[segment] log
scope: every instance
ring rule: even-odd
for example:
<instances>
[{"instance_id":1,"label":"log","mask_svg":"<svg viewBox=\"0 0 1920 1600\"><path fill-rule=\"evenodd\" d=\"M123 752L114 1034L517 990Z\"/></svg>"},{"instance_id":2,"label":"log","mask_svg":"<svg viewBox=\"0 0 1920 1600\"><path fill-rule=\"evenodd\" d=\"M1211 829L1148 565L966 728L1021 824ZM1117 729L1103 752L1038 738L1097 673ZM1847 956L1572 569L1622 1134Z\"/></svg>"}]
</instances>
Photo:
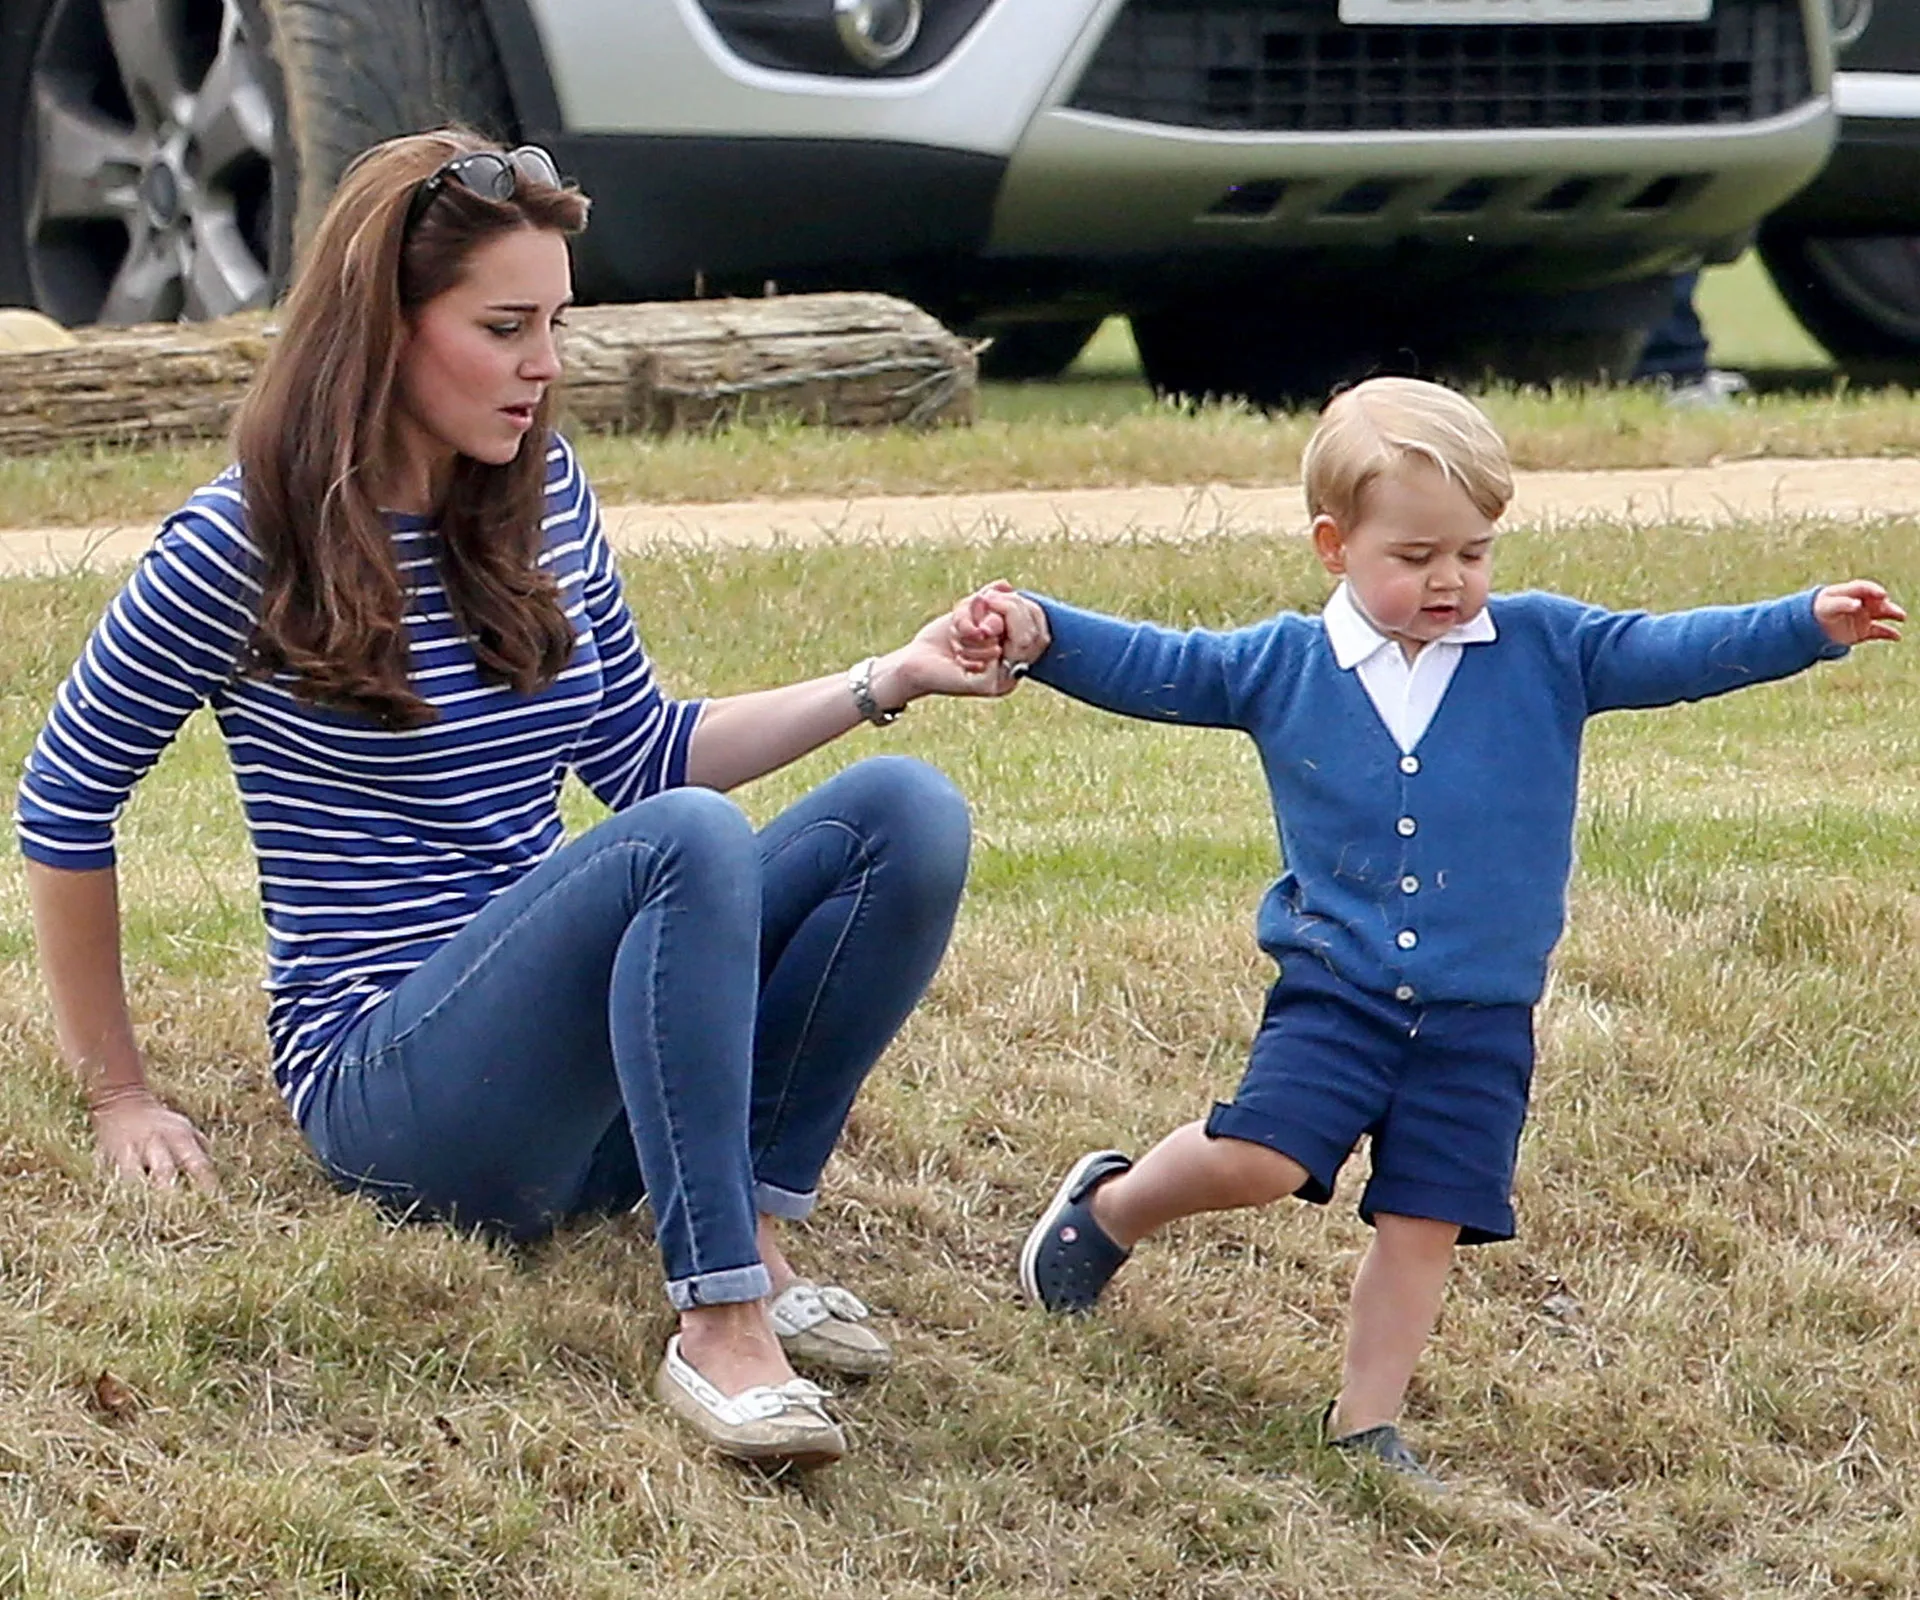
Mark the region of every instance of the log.
<instances>
[{"instance_id":1,"label":"log","mask_svg":"<svg viewBox=\"0 0 1920 1600\"><path fill-rule=\"evenodd\" d=\"M966 423L974 418L978 367L972 347L912 303L876 294L836 293L589 307L570 312L566 343L568 413L588 427L666 433L706 429L741 419L773 419L858 428Z\"/></svg>"},{"instance_id":2,"label":"log","mask_svg":"<svg viewBox=\"0 0 1920 1600\"><path fill-rule=\"evenodd\" d=\"M69 348L0 353L0 456L20 456L73 446L187 441L221 436L268 346L271 328L263 317L202 324L148 325L113 330L75 330L76 342Z\"/></svg>"},{"instance_id":3,"label":"log","mask_svg":"<svg viewBox=\"0 0 1920 1600\"><path fill-rule=\"evenodd\" d=\"M664 433L712 429L741 419L858 428L963 424L973 419L978 370L973 348L915 305L879 294L833 294L580 307L568 312L563 425L595 430ZM220 438L277 329L269 313L254 313L207 323L76 330L70 347L0 352L0 457L76 447Z\"/></svg>"}]
</instances>

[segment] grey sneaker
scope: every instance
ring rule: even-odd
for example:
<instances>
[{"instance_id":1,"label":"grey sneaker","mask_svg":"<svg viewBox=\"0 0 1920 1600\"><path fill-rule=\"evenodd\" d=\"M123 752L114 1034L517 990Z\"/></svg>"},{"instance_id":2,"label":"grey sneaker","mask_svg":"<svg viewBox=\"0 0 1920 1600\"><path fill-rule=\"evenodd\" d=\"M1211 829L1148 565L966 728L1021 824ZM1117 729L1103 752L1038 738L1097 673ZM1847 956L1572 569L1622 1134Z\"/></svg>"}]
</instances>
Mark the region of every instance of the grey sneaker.
<instances>
[{"instance_id":1,"label":"grey sneaker","mask_svg":"<svg viewBox=\"0 0 1920 1600\"><path fill-rule=\"evenodd\" d=\"M1677 409L1696 410L1723 409L1746 397L1751 389L1750 381L1740 372L1724 369L1710 369L1695 377L1668 381L1664 386L1665 396L1668 405Z\"/></svg>"},{"instance_id":2,"label":"grey sneaker","mask_svg":"<svg viewBox=\"0 0 1920 1600\"><path fill-rule=\"evenodd\" d=\"M1376 1461L1390 1471L1428 1488L1442 1488L1442 1482L1408 1447L1395 1424L1386 1423L1333 1438L1325 1438L1326 1423L1331 1420L1332 1405L1322 1419L1322 1431L1327 1447L1353 1459Z\"/></svg>"}]
</instances>

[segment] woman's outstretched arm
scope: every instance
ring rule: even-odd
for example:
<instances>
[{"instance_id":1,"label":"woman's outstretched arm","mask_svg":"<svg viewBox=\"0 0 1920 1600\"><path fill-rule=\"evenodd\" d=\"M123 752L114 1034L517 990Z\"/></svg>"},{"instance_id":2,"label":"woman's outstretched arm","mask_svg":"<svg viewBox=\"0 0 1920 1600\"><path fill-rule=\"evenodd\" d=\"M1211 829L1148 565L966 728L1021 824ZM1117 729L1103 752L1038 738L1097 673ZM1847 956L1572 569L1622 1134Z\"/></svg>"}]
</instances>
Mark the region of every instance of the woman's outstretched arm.
<instances>
[{"instance_id":1,"label":"woman's outstretched arm","mask_svg":"<svg viewBox=\"0 0 1920 1600\"><path fill-rule=\"evenodd\" d=\"M813 680L706 701L688 748L687 781L724 791L779 768L853 729L863 720L844 671ZM931 694L995 697L1008 693L1019 681L1000 669L998 641L968 641L962 606L927 623L906 645L875 659L868 688L873 701L881 711L900 710L913 700Z\"/></svg>"}]
</instances>

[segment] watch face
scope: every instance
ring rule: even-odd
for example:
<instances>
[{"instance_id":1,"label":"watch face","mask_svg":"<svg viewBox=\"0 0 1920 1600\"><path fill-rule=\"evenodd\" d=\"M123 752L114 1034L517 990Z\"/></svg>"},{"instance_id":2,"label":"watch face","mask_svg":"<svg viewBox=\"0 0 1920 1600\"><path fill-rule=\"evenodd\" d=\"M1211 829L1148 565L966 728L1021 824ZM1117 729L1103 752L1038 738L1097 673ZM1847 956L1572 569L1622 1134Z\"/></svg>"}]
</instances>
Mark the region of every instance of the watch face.
<instances>
[{"instance_id":1,"label":"watch face","mask_svg":"<svg viewBox=\"0 0 1920 1600\"><path fill-rule=\"evenodd\" d=\"M881 711L871 692L871 681L876 662L876 658L870 657L857 663L848 670L847 682L859 715L866 721L875 725L882 725L892 717Z\"/></svg>"},{"instance_id":2,"label":"watch face","mask_svg":"<svg viewBox=\"0 0 1920 1600\"><path fill-rule=\"evenodd\" d=\"M868 657L848 669L847 684L860 716L874 726L885 726L898 719L905 707L883 710L878 704L872 693L872 679L878 658Z\"/></svg>"}]
</instances>

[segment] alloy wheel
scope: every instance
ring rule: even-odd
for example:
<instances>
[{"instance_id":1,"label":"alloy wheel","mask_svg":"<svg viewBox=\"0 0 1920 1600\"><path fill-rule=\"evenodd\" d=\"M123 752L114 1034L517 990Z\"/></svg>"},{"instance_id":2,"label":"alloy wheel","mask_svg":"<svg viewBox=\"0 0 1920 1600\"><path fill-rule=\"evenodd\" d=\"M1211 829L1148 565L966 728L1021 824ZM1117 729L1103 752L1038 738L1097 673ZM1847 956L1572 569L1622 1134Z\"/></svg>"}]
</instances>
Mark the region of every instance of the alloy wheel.
<instances>
[{"instance_id":1,"label":"alloy wheel","mask_svg":"<svg viewBox=\"0 0 1920 1600\"><path fill-rule=\"evenodd\" d=\"M263 45L232 0L55 0L33 61L28 115L26 238L29 275L37 302L63 323L198 320L265 304L269 295L274 109Z\"/></svg>"}]
</instances>

